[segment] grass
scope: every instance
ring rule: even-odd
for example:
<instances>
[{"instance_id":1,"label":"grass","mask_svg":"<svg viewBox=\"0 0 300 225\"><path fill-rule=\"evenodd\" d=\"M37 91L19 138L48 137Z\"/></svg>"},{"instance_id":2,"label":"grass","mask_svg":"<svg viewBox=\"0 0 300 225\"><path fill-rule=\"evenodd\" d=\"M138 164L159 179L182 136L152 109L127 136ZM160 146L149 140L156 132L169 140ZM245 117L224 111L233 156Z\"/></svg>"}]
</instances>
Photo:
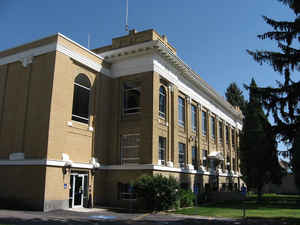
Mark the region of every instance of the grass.
<instances>
[{"instance_id":1,"label":"grass","mask_svg":"<svg viewBox=\"0 0 300 225\"><path fill-rule=\"evenodd\" d=\"M244 206L246 210L246 217L249 218L289 218L300 219L300 195L279 195L271 194L263 196L262 202L257 203L255 195L250 194L244 202L233 202L213 203L203 204L197 207L181 209L175 211L175 213L189 215L197 215L211 217L241 218L243 217L243 210Z\"/></svg>"}]
</instances>

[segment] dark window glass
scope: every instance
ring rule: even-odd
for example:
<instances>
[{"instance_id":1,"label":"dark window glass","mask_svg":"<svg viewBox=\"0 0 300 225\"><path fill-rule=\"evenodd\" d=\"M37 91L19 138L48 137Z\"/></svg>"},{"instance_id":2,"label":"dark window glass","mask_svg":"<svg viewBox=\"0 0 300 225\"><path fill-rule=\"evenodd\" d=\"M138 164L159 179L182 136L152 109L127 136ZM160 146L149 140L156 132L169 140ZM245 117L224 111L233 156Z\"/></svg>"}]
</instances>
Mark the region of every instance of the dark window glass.
<instances>
[{"instance_id":1,"label":"dark window glass","mask_svg":"<svg viewBox=\"0 0 300 225\"><path fill-rule=\"evenodd\" d=\"M204 111L202 111L202 134L205 135L207 134L207 123L206 112Z\"/></svg>"},{"instance_id":2,"label":"dark window glass","mask_svg":"<svg viewBox=\"0 0 300 225\"><path fill-rule=\"evenodd\" d=\"M196 170L198 169L197 162L197 150L196 146L192 146L192 164Z\"/></svg>"},{"instance_id":3,"label":"dark window glass","mask_svg":"<svg viewBox=\"0 0 300 225\"><path fill-rule=\"evenodd\" d=\"M207 167L207 159L208 161L207 156L207 150L202 150L202 162L204 163L202 163L204 167Z\"/></svg>"},{"instance_id":4,"label":"dark window glass","mask_svg":"<svg viewBox=\"0 0 300 225\"><path fill-rule=\"evenodd\" d=\"M159 116L165 118L166 118L166 92L164 87L162 86L160 87L159 100Z\"/></svg>"},{"instance_id":5,"label":"dark window glass","mask_svg":"<svg viewBox=\"0 0 300 225\"><path fill-rule=\"evenodd\" d=\"M215 118L213 117L211 117L211 136L214 140L216 136L216 133L215 130L216 132L215 127Z\"/></svg>"},{"instance_id":6,"label":"dark window glass","mask_svg":"<svg viewBox=\"0 0 300 225\"><path fill-rule=\"evenodd\" d=\"M166 145L166 138L163 137L159 137L159 160L161 160L165 161Z\"/></svg>"},{"instance_id":7,"label":"dark window glass","mask_svg":"<svg viewBox=\"0 0 300 225\"><path fill-rule=\"evenodd\" d=\"M80 74L75 78L74 85L73 101L72 116L72 120L88 124L89 118L89 105L90 91L91 85L89 80L87 76L82 74Z\"/></svg>"},{"instance_id":8,"label":"dark window glass","mask_svg":"<svg viewBox=\"0 0 300 225\"><path fill-rule=\"evenodd\" d=\"M233 166L233 170L236 171L236 161L234 157L233 159L233 164L232 162Z\"/></svg>"},{"instance_id":9,"label":"dark window glass","mask_svg":"<svg viewBox=\"0 0 300 225\"><path fill-rule=\"evenodd\" d=\"M191 119L192 125L192 129L195 133L197 130L197 109L195 105L191 105Z\"/></svg>"},{"instance_id":10,"label":"dark window glass","mask_svg":"<svg viewBox=\"0 0 300 225\"><path fill-rule=\"evenodd\" d=\"M230 161L230 157L228 155L227 158L226 164L227 170L230 170L230 166L231 162Z\"/></svg>"},{"instance_id":11,"label":"dark window glass","mask_svg":"<svg viewBox=\"0 0 300 225\"><path fill-rule=\"evenodd\" d=\"M232 147L235 147L235 139L234 130L232 130Z\"/></svg>"},{"instance_id":12,"label":"dark window glass","mask_svg":"<svg viewBox=\"0 0 300 225\"><path fill-rule=\"evenodd\" d=\"M134 82L126 82L124 85L124 114L126 114L139 113L141 108L140 105L140 94L141 96L140 87Z\"/></svg>"},{"instance_id":13,"label":"dark window glass","mask_svg":"<svg viewBox=\"0 0 300 225\"><path fill-rule=\"evenodd\" d=\"M180 183L180 188L185 190L189 190L190 188L190 187L189 183Z\"/></svg>"},{"instance_id":14,"label":"dark window glass","mask_svg":"<svg viewBox=\"0 0 300 225\"><path fill-rule=\"evenodd\" d=\"M230 127L226 126L226 142L228 145L229 141L229 128Z\"/></svg>"},{"instance_id":15,"label":"dark window glass","mask_svg":"<svg viewBox=\"0 0 300 225\"><path fill-rule=\"evenodd\" d=\"M223 142L223 124L220 120L219 122L219 136L220 142Z\"/></svg>"},{"instance_id":16,"label":"dark window glass","mask_svg":"<svg viewBox=\"0 0 300 225\"><path fill-rule=\"evenodd\" d=\"M125 200L129 199L134 200L136 199L136 195L133 191L133 187L129 184L128 183L124 184L122 183L118 183L118 190L119 196L118 194L118 199Z\"/></svg>"},{"instance_id":17,"label":"dark window glass","mask_svg":"<svg viewBox=\"0 0 300 225\"><path fill-rule=\"evenodd\" d=\"M185 146L186 148L185 144L181 143L179 143L179 161L180 167L184 167L185 159Z\"/></svg>"},{"instance_id":18,"label":"dark window glass","mask_svg":"<svg viewBox=\"0 0 300 225\"><path fill-rule=\"evenodd\" d=\"M185 124L185 101L182 97L178 97L178 121L179 125L184 126Z\"/></svg>"}]
</instances>

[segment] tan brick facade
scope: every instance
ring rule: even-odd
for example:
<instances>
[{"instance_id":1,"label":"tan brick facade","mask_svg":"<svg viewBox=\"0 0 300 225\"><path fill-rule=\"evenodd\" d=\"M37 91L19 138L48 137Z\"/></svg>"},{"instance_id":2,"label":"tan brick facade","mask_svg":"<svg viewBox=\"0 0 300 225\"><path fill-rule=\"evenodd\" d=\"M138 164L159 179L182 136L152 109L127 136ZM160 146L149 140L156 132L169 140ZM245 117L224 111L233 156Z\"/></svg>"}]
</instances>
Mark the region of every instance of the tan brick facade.
<instances>
[{"instance_id":1,"label":"tan brick facade","mask_svg":"<svg viewBox=\"0 0 300 225\"><path fill-rule=\"evenodd\" d=\"M167 176L173 176L193 190L193 185L198 185L202 191L209 187L218 179L217 189L221 190L225 184L233 183L237 189L240 183L237 151L238 133L241 128L242 115L219 96L203 81L198 77L176 56L176 49L169 44L165 36L161 36L152 30L141 32L131 31L129 35L113 39L112 45L90 51L60 34L56 35L15 48L0 53L0 178L8 181L0 187L0 198L12 202L21 202L24 206L46 211L54 209L81 206L87 207L94 204L127 206L128 202L125 189L140 176L160 173ZM88 118L74 119L75 101L83 92L88 94ZM217 169L209 164L203 166L203 150L207 150L207 157L211 159L221 152L221 159ZM160 86L165 89L165 116L160 115ZM74 82L81 74L91 86L85 87ZM196 127L192 128L192 105L195 109ZM202 112L206 113L206 135L202 129L203 123ZM179 110L178 97L184 100L183 114ZM24 193L19 191L23 184L33 186ZM160 136L166 142L165 149L160 149L159 144ZM184 115L184 124L179 124L178 117ZM185 147L184 153L180 152L179 143ZM160 159L160 150L164 160Z\"/></svg>"}]
</instances>

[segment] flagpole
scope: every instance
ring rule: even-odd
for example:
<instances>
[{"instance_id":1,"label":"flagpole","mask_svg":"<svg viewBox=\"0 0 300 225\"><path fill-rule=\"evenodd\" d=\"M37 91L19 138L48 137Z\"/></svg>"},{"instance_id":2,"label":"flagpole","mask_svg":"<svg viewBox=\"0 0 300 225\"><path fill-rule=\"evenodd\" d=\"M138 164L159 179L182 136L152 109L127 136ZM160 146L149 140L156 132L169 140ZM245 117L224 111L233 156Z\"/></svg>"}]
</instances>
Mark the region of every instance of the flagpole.
<instances>
[{"instance_id":1,"label":"flagpole","mask_svg":"<svg viewBox=\"0 0 300 225\"><path fill-rule=\"evenodd\" d=\"M126 22L125 31L127 31L127 33L129 29L128 22L128 0L126 0Z\"/></svg>"}]
</instances>

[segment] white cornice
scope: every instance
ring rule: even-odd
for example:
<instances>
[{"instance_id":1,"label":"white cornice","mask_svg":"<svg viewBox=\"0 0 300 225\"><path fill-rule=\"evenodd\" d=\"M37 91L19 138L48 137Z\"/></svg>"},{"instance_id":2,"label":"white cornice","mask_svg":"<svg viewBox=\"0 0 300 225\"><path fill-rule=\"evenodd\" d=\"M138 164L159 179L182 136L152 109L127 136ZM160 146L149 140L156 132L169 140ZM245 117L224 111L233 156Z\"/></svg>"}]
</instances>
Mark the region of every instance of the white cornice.
<instances>
[{"instance_id":1,"label":"white cornice","mask_svg":"<svg viewBox=\"0 0 300 225\"><path fill-rule=\"evenodd\" d=\"M75 60L92 69L98 72L101 72L105 74L106 75L110 75L110 71L102 66L102 65L86 57L79 53L69 49L65 46L59 43L58 42L56 50L66 55Z\"/></svg>"},{"instance_id":2,"label":"white cornice","mask_svg":"<svg viewBox=\"0 0 300 225\"><path fill-rule=\"evenodd\" d=\"M32 57L48 53L56 50L57 46L57 42L56 42L45 45L35 48L34 48L21 52L15 54L0 58L0 65L3 65L18 61L24 62L23 61L23 60L29 57Z\"/></svg>"},{"instance_id":3,"label":"white cornice","mask_svg":"<svg viewBox=\"0 0 300 225\"><path fill-rule=\"evenodd\" d=\"M180 168L176 168L172 167L164 166L149 164L138 164L134 165L110 165L102 166L98 169L101 170L153 170L160 171L171 172L186 173L191 174L210 175L216 175L216 173L211 172L207 171L195 170L191 170ZM220 176L227 177L239 177L239 175L238 174L222 173L217 174Z\"/></svg>"},{"instance_id":4,"label":"white cornice","mask_svg":"<svg viewBox=\"0 0 300 225\"><path fill-rule=\"evenodd\" d=\"M233 126L242 129L242 125L241 114L234 109L224 98L220 96L198 75L189 67L176 55L171 51L160 41L156 40L118 49L108 51L100 54L104 59L112 64L112 77L118 77L130 74L140 73L150 71L155 71L174 84L184 93L208 109Z\"/></svg>"},{"instance_id":5,"label":"white cornice","mask_svg":"<svg viewBox=\"0 0 300 225\"><path fill-rule=\"evenodd\" d=\"M92 51L88 49L76 42L64 35L60 33L57 33L57 34L70 42L74 44L80 48L82 48L84 50L89 52L89 54L91 54L102 59L103 61L103 58Z\"/></svg>"},{"instance_id":6,"label":"white cornice","mask_svg":"<svg viewBox=\"0 0 300 225\"><path fill-rule=\"evenodd\" d=\"M40 55L55 51L58 51L64 54L86 66L98 72L100 72L108 76L110 75L110 70L103 67L100 63L96 62L81 54L80 53L70 49L62 44L55 41L55 42L42 46L34 48L29 49L25 51L10 55L0 58L0 65L3 65L19 61L25 66L27 66L27 64L32 62L32 58ZM74 44L87 51L91 54L97 57L102 60L104 59L101 56L97 55L93 52L85 48L77 43L66 37L61 34L58 34L61 36Z\"/></svg>"},{"instance_id":7,"label":"white cornice","mask_svg":"<svg viewBox=\"0 0 300 225\"><path fill-rule=\"evenodd\" d=\"M64 167L66 163L66 162L61 160L0 160L0 166L45 166ZM94 168L93 164L89 163L80 163L72 162L71 168L81 168L90 169Z\"/></svg>"}]
</instances>

